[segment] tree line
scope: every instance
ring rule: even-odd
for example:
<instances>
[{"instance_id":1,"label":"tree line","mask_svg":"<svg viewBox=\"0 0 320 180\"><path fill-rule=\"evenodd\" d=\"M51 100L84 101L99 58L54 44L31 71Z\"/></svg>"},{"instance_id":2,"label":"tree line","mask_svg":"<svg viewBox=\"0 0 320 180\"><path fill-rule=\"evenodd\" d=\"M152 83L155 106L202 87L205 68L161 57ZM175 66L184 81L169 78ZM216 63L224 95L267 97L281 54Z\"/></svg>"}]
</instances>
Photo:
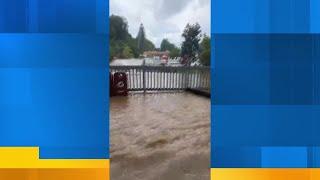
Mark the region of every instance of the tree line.
<instances>
[{"instance_id":1,"label":"tree line","mask_svg":"<svg viewBox=\"0 0 320 180\"><path fill-rule=\"evenodd\" d=\"M199 60L202 65L209 66L210 64L211 49L210 48L210 37L206 35L201 33L201 28L198 23L194 24L187 24L182 34L184 40L181 45L181 47L178 47L167 39L163 39L159 48L157 48L151 41L147 39L143 25L141 23L138 34L135 38L128 31L128 23L125 18L111 14L110 19L110 58L111 60L119 58L119 59L138 58L146 51L169 51L171 57L182 57L184 64L189 65L193 62Z\"/></svg>"},{"instance_id":2,"label":"tree line","mask_svg":"<svg viewBox=\"0 0 320 180\"><path fill-rule=\"evenodd\" d=\"M145 51L154 50L155 46L151 41L146 38L145 39L144 31L145 30L140 30L143 31L143 32L139 32L138 36L135 38L131 37L133 36L128 32L128 24L125 18L119 16L113 15L111 15L109 20L110 24L110 59L119 58L121 59L126 58L137 58ZM142 41L141 43L141 38L142 38L143 43Z\"/></svg>"}]
</instances>

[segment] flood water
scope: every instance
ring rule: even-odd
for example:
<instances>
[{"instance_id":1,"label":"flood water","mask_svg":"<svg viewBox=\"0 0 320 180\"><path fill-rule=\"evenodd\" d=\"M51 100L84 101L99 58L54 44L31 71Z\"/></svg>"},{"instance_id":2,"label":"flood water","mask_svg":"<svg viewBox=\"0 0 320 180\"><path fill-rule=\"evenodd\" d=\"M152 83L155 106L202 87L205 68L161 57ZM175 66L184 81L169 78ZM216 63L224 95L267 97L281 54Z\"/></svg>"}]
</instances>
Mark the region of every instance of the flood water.
<instances>
[{"instance_id":1,"label":"flood water","mask_svg":"<svg viewBox=\"0 0 320 180\"><path fill-rule=\"evenodd\" d=\"M210 136L210 99L183 92L180 93L133 94L126 97L112 97L110 101L110 114L111 126L110 133L111 147L110 151L111 155L111 180L209 180L210 168L209 154L210 152L209 146Z\"/></svg>"}]
</instances>

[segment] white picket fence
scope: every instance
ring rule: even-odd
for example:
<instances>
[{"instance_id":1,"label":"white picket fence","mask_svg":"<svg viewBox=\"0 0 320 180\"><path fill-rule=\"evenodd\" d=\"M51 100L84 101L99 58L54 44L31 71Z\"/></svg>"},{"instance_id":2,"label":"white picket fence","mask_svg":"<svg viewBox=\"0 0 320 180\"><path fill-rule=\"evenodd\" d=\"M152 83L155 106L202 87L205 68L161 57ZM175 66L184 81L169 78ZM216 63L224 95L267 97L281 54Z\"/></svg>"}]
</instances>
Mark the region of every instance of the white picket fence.
<instances>
[{"instance_id":1,"label":"white picket fence","mask_svg":"<svg viewBox=\"0 0 320 180\"><path fill-rule=\"evenodd\" d=\"M157 66L145 66L110 66L110 73L121 72L125 72L128 77L128 87L129 91L161 91L180 90L184 90L188 88L197 89L210 90L210 67L202 67L198 66L194 67L179 67Z\"/></svg>"}]
</instances>

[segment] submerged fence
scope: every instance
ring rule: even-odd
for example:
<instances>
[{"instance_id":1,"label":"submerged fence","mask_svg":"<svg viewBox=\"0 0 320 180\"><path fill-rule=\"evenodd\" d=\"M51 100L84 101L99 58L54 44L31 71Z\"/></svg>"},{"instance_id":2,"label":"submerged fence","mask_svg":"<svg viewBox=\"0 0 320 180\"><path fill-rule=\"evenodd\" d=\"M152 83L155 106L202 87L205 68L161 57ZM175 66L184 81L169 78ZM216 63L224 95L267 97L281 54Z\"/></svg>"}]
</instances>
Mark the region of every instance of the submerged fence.
<instances>
[{"instance_id":1,"label":"submerged fence","mask_svg":"<svg viewBox=\"0 0 320 180\"><path fill-rule=\"evenodd\" d=\"M110 73L121 72L125 72L128 77L128 91L160 91L179 90L183 90L189 88L208 90L210 89L210 67L177 67L155 66L110 66Z\"/></svg>"}]
</instances>

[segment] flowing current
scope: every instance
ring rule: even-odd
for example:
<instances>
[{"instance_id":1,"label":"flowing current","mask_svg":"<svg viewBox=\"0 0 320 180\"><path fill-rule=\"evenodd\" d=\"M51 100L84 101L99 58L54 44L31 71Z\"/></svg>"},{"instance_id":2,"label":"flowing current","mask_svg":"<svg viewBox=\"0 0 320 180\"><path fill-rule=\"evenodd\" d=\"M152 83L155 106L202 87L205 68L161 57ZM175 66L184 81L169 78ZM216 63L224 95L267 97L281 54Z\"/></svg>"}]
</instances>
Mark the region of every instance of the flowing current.
<instances>
[{"instance_id":1,"label":"flowing current","mask_svg":"<svg viewBox=\"0 0 320 180\"><path fill-rule=\"evenodd\" d=\"M181 93L168 93L132 94L127 97L112 97L110 101L110 113L111 127L110 131L111 149L111 180L210 180L209 157L210 150L209 146L210 136L210 100L205 98L188 93Z\"/></svg>"}]
</instances>

